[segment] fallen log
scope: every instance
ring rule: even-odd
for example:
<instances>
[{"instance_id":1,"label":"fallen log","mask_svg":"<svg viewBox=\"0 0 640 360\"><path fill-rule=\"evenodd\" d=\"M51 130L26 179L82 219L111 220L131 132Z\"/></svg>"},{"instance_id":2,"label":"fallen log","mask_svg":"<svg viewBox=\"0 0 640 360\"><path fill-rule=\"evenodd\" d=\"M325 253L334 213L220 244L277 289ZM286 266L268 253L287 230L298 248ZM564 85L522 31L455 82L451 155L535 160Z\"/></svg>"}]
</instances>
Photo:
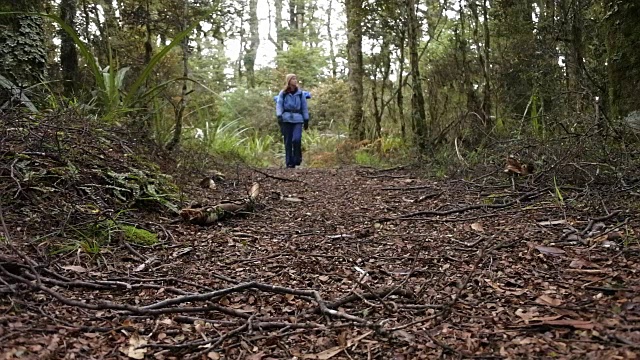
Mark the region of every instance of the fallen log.
<instances>
[{"instance_id":1,"label":"fallen log","mask_svg":"<svg viewBox=\"0 0 640 360\"><path fill-rule=\"evenodd\" d=\"M250 191L247 199L241 202L224 202L213 206L209 206L198 208L187 208L180 210L179 214L184 221L187 222L198 225L209 225L221 220L242 212L247 212L252 211L256 200L258 198L260 191L259 183L254 183Z\"/></svg>"}]
</instances>

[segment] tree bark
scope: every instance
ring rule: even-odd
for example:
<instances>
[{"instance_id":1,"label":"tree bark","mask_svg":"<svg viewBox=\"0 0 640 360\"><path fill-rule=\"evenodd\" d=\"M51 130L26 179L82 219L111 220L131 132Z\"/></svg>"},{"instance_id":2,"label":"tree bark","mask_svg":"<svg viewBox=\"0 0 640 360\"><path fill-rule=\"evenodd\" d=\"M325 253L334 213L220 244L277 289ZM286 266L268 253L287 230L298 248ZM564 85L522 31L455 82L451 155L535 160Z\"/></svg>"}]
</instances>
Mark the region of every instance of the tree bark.
<instances>
[{"instance_id":1,"label":"tree bark","mask_svg":"<svg viewBox=\"0 0 640 360\"><path fill-rule=\"evenodd\" d=\"M401 128L401 135L403 139L406 139L406 130L403 101L404 103L403 90L404 85L403 81L404 77L405 53L405 45L406 27L403 25L400 31L399 52L399 67L397 75L398 81L398 86L396 98L399 117L400 124Z\"/></svg>"},{"instance_id":2,"label":"tree bark","mask_svg":"<svg viewBox=\"0 0 640 360\"><path fill-rule=\"evenodd\" d=\"M45 36L43 19L38 16L16 15L4 16L0 28L0 46L3 50L0 54L0 73L20 88L31 86L42 81L45 75L46 66ZM0 5L0 11L12 11L41 12L44 4L41 0L24 0L20 1L6 2Z\"/></svg>"},{"instance_id":3,"label":"tree bark","mask_svg":"<svg viewBox=\"0 0 640 360\"><path fill-rule=\"evenodd\" d=\"M282 22L283 0L275 0L275 8L276 12L275 16L276 30L276 35L277 49L281 51L284 45L284 40Z\"/></svg>"},{"instance_id":4,"label":"tree bark","mask_svg":"<svg viewBox=\"0 0 640 360\"><path fill-rule=\"evenodd\" d=\"M412 118L412 127L414 134L415 143L420 150L426 150L430 142L430 135L426 120L425 103L420 74L418 43L418 39L421 27L417 17L416 6L416 0L406 0L408 16L408 41L410 56L410 61L412 84L413 93L411 98Z\"/></svg>"},{"instance_id":5,"label":"tree bark","mask_svg":"<svg viewBox=\"0 0 640 360\"><path fill-rule=\"evenodd\" d=\"M145 10L146 14L145 18L145 22L146 38L144 46L145 48L145 58L144 63L147 64L149 63L152 57L153 53L152 39L151 22L151 11L150 13L151 0L147 0L145 6Z\"/></svg>"},{"instance_id":6,"label":"tree bark","mask_svg":"<svg viewBox=\"0 0 640 360\"><path fill-rule=\"evenodd\" d=\"M605 13L609 14L605 22L607 29L607 58L608 86L609 91L608 95L609 111L610 117L614 119L628 115L631 111L640 110L640 98L637 93L640 86L640 52L638 48L640 44L640 23L638 19L640 15L640 4L636 1L629 1L605 0Z\"/></svg>"},{"instance_id":7,"label":"tree bark","mask_svg":"<svg viewBox=\"0 0 640 360\"><path fill-rule=\"evenodd\" d=\"M179 146L181 140L184 111L186 107L188 94L187 87L188 83L185 79L182 86L180 99L177 105L174 109L175 115L175 126L172 140L167 147L168 150L172 150ZM189 75L188 59L189 53L189 36L186 36L181 42L181 46L183 57L182 56L183 76L186 79ZM182 25L181 31L184 31L188 26L187 18L188 14L188 0L183 0L184 2Z\"/></svg>"},{"instance_id":8,"label":"tree bark","mask_svg":"<svg viewBox=\"0 0 640 360\"><path fill-rule=\"evenodd\" d=\"M249 0L249 22L250 32L248 42L248 48L245 49L244 60L244 65L247 78L247 86L252 89L256 87L255 74L255 63L260 42L259 29L259 22L257 14L257 0Z\"/></svg>"},{"instance_id":9,"label":"tree bark","mask_svg":"<svg viewBox=\"0 0 640 360\"><path fill-rule=\"evenodd\" d=\"M348 66L349 72L348 77L350 92L350 99L351 105L349 119L349 135L351 139L360 141L365 139L363 103L364 99L363 78L362 29L362 0L345 0L345 8L347 20L347 34Z\"/></svg>"},{"instance_id":10,"label":"tree bark","mask_svg":"<svg viewBox=\"0 0 640 360\"><path fill-rule=\"evenodd\" d=\"M76 89L78 68L78 58L76 46L70 35L66 31L62 30L60 32L61 43L60 54L60 62L62 70L64 93L66 96L71 97ZM76 0L62 0L59 7L61 19L68 25L75 30Z\"/></svg>"},{"instance_id":11,"label":"tree bark","mask_svg":"<svg viewBox=\"0 0 640 360\"><path fill-rule=\"evenodd\" d=\"M337 76L337 64L335 52L331 26L332 22L331 23L332 17L332 10L333 0L329 0L328 8L327 13L327 31L329 43L330 56L331 68L332 77L335 79Z\"/></svg>"}]
</instances>

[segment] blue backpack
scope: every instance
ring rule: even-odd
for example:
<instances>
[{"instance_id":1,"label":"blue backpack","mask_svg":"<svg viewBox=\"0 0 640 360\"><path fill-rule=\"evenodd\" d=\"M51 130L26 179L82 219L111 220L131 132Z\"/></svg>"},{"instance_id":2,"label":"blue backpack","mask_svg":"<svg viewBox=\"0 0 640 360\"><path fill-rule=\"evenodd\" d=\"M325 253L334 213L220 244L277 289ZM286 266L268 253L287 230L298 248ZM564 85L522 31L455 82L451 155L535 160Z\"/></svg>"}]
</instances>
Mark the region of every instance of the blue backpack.
<instances>
[{"instance_id":1,"label":"blue backpack","mask_svg":"<svg viewBox=\"0 0 640 360\"><path fill-rule=\"evenodd\" d=\"M305 96L306 99L311 99L311 93L307 91L302 91L301 94ZM277 95L273 97L275 103L276 102L277 104L278 97L281 95Z\"/></svg>"}]
</instances>

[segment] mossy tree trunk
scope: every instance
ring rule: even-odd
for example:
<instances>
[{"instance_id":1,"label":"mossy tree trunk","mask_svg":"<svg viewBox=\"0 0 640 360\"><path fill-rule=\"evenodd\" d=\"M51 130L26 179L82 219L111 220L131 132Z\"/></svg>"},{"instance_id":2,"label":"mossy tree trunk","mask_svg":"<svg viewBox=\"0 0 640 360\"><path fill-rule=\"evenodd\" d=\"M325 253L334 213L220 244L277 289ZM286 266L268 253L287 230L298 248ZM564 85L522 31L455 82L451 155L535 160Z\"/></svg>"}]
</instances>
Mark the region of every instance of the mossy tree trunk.
<instances>
[{"instance_id":1,"label":"mossy tree trunk","mask_svg":"<svg viewBox=\"0 0 640 360\"><path fill-rule=\"evenodd\" d=\"M2 16L0 24L0 74L17 86L23 88L36 84L42 81L45 75L46 65L45 33L43 24L44 20L39 16L12 15L8 16ZM0 4L0 11L5 12L19 11L28 12L41 12L43 8L43 2L39 0L24 0L16 1L2 0ZM2 100L7 100L3 93Z\"/></svg>"},{"instance_id":2,"label":"mossy tree trunk","mask_svg":"<svg viewBox=\"0 0 640 360\"><path fill-rule=\"evenodd\" d=\"M257 0L249 0L249 32L248 47L245 49L243 61L247 79L247 84L248 88L255 88L256 84L255 77L255 63L260 42L259 29L259 22L257 14Z\"/></svg>"},{"instance_id":3,"label":"mossy tree trunk","mask_svg":"<svg viewBox=\"0 0 640 360\"><path fill-rule=\"evenodd\" d=\"M414 134L415 143L420 150L425 150L429 147L430 141L430 135L427 123L425 107L425 102L420 74L419 41L421 30L421 25L417 17L416 0L406 0L406 6L408 30L407 34L409 50L409 56L411 71L411 86L413 90L411 99L412 127Z\"/></svg>"},{"instance_id":4,"label":"mossy tree trunk","mask_svg":"<svg viewBox=\"0 0 640 360\"><path fill-rule=\"evenodd\" d=\"M613 119L625 116L632 111L640 109L640 97L637 92L640 87L640 20L640 1L607 0L604 5L608 16L605 21L607 33L607 48L608 94L609 114Z\"/></svg>"},{"instance_id":5,"label":"mossy tree trunk","mask_svg":"<svg viewBox=\"0 0 640 360\"><path fill-rule=\"evenodd\" d=\"M365 139L364 114L363 107L364 97L363 77L364 79L362 45L363 32L362 28L363 10L363 0L345 0L345 8L347 20L347 40L348 62L348 79L350 91L350 97L351 105L349 119L349 138L360 141Z\"/></svg>"},{"instance_id":6,"label":"mossy tree trunk","mask_svg":"<svg viewBox=\"0 0 640 360\"><path fill-rule=\"evenodd\" d=\"M72 96L76 89L78 69L78 56L76 46L70 35L66 32L61 30L60 33L61 42L60 53L60 63L62 70L62 74L64 82L64 92L66 96ZM75 30L75 21L77 5L76 0L61 0L59 8L60 8L60 18Z\"/></svg>"}]
</instances>

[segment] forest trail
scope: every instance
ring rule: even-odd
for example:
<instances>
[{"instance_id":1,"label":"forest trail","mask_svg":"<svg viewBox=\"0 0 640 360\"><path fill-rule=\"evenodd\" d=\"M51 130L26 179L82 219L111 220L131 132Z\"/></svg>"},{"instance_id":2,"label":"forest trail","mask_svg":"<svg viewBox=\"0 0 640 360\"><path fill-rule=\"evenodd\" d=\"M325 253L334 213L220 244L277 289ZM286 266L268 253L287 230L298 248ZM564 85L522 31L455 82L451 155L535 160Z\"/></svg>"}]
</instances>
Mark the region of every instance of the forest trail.
<instances>
[{"instance_id":1,"label":"forest trail","mask_svg":"<svg viewBox=\"0 0 640 360\"><path fill-rule=\"evenodd\" d=\"M67 264L42 280L59 295L97 305L95 310L63 305L38 291L22 305L27 311L1 318L0 350L12 358L33 358L34 353L60 358L353 359L381 359L484 358L632 358L638 350L640 320L637 246L623 250L622 241L635 241L636 216L623 209L606 213L598 208L561 205L553 189L531 188L513 193L509 180L497 173L492 184L459 180L426 180L403 168L385 171L359 168L240 170L218 184L218 190L194 190L210 203L243 197L253 182L261 183L260 203L255 212L205 227L150 218L162 224L169 235L163 246L134 248L129 256L109 258L109 262L96 268L76 262L72 253ZM564 199L581 199L582 189L562 189Z\"/></svg>"}]
</instances>

